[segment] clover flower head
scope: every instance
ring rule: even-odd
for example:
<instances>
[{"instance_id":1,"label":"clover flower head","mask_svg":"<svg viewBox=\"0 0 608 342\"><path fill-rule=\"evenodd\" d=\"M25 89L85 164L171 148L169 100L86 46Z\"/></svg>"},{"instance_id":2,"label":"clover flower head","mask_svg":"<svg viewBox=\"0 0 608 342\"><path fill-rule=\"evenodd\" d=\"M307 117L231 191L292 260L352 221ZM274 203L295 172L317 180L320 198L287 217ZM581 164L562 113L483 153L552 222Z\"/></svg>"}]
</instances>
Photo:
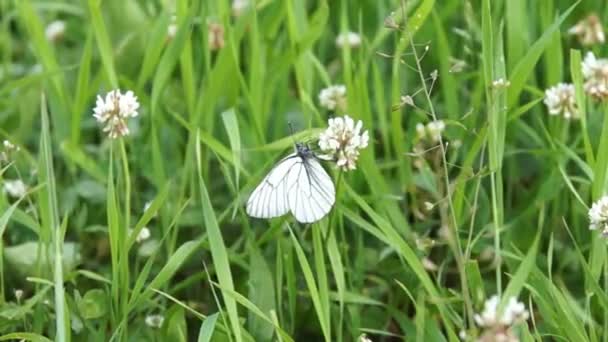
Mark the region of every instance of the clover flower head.
<instances>
[{"instance_id":1,"label":"clover flower head","mask_svg":"<svg viewBox=\"0 0 608 342\"><path fill-rule=\"evenodd\" d=\"M8 140L4 140L2 146L2 150L0 150L0 163L5 162L7 163L11 161L11 157L12 155L20 150L19 146L14 145L13 143Z\"/></svg>"},{"instance_id":2,"label":"clover flower head","mask_svg":"<svg viewBox=\"0 0 608 342\"><path fill-rule=\"evenodd\" d=\"M578 111L576 103L574 85L564 83L560 83L555 86L551 87L545 91L545 95L544 102L548 109L550 115L556 115L563 114L564 118L569 119L578 117Z\"/></svg>"},{"instance_id":3,"label":"clover flower head","mask_svg":"<svg viewBox=\"0 0 608 342\"><path fill-rule=\"evenodd\" d=\"M608 195L604 196L594 203L588 213L590 224L589 229L594 230L601 230L604 236L608 236Z\"/></svg>"},{"instance_id":4,"label":"clover flower head","mask_svg":"<svg viewBox=\"0 0 608 342\"><path fill-rule=\"evenodd\" d=\"M143 227L140 231L136 238L136 242L140 243L150 238L151 234L149 229L147 227Z\"/></svg>"},{"instance_id":5,"label":"clover flower head","mask_svg":"<svg viewBox=\"0 0 608 342\"><path fill-rule=\"evenodd\" d=\"M138 112L139 104L136 97L132 91L128 91L124 94L121 94L120 89L110 91L106 96L105 99L98 95L93 115L98 122L104 125L103 131L107 133L109 137L113 139L130 134L127 124L127 118L138 116Z\"/></svg>"},{"instance_id":6,"label":"clover flower head","mask_svg":"<svg viewBox=\"0 0 608 342\"><path fill-rule=\"evenodd\" d=\"M348 32L339 34L336 39L336 44L339 48L343 48L347 46L351 48L354 48L360 46L362 42L361 36L357 33L348 31L350 32Z\"/></svg>"},{"instance_id":7,"label":"clover flower head","mask_svg":"<svg viewBox=\"0 0 608 342\"><path fill-rule=\"evenodd\" d=\"M321 90L319 94L319 99L320 105L324 107L329 110L336 110L337 108L341 110L346 110L346 87L343 85L332 85L328 87Z\"/></svg>"},{"instance_id":8,"label":"clover flower head","mask_svg":"<svg viewBox=\"0 0 608 342\"><path fill-rule=\"evenodd\" d=\"M241 16L250 4L250 0L233 0L231 7L233 16L237 17Z\"/></svg>"},{"instance_id":9,"label":"clover flower head","mask_svg":"<svg viewBox=\"0 0 608 342\"><path fill-rule=\"evenodd\" d=\"M598 59L592 52L588 52L585 57L582 63L582 71L584 79L584 88L585 92L597 100L605 100L608 96L608 59L602 58Z\"/></svg>"},{"instance_id":10,"label":"clover flower head","mask_svg":"<svg viewBox=\"0 0 608 342\"><path fill-rule=\"evenodd\" d=\"M416 131L419 139L424 140L428 140L434 143L438 143L440 140L443 132L446 126L443 120L438 120L429 122L425 125L419 122L416 126Z\"/></svg>"},{"instance_id":11,"label":"clover flower head","mask_svg":"<svg viewBox=\"0 0 608 342\"><path fill-rule=\"evenodd\" d=\"M484 302L484 309L481 314L475 314L474 319L478 326L486 328L496 328L498 327L507 328L521 321L524 321L528 319L529 315L523 303L517 301L516 297L512 297L511 296L501 315L498 311L498 307L500 302L500 299L496 294Z\"/></svg>"},{"instance_id":12,"label":"clover flower head","mask_svg":"<svg viewBox=\"0 0 608 342\"><path fill-rule=\"evenodd\" d=\"M167 36L168 40L172 40L175 36L177 32L178 28L177 23L176 24L177 19L176 16L172 16L169 24L167 27Z\"/></svg>"},{"instance_id":13,"label":"clover flower head","mask_svg":"<svg viewBox=\"0 0 608 342\"><path fill-rule=\"evenodd\" d=\"M56 42L62 39L65 33L66 29L66 24L64 21L60 20L55 20L48 25L45 30L45 35L46 39L50 42Z\"/></svg>"},{"instance_id":14,"label":"clover flower head","mask_svg":"<svg viewBox=\"0 0 608 342\"><path fill-rule=\"evenodd\" d=\"M344 171L355 170L360 150L368 146L369 140L369 136L368 131L361 132L362 128L362 121L355 122L350 116L346 115L343 117L339 117L328 119L328 128L319 135L319 147L324 153L321 158L335 161L337 166Z\"/></svg>"},{"instance_id":15,"label":"clover flower head","mask_svg":"<svg viewBox=\"0 0 608 342\"><path fill-rule=\"evenodd\" d=\"M158 315L150 315L146 316L145 320L145 324L152 328L160 328L162 325L164 321L164 316L160 315L156 314Z\"/></svg>"},{"instance_id":16,"label":"clover flower head","mask_svg":"<svg viewBox=\"0 0 608 342\"><path fill-rule=\"evenodd\" d=\"M20 179L15 179L17 180L5 180L4 183L3 190L10 196L14 198L18 198L22 197L26 194L27 190L27 187L24 182Z\"/></svg>"},{"instance_id":17,"label":"clover flower head","mask_svg":"<svg viewBox=\"0 0 608 342\"><path fill-rule=\"evenodd\" d=\"M585 18L579 21L575 26L571 27L568 31L569 34L577 36L580 43L585 46L589 46L599 44L603 44L605 41L605 34L603 29L602 24L597 14L592 13Z\"/></svg>"}]
</instances>

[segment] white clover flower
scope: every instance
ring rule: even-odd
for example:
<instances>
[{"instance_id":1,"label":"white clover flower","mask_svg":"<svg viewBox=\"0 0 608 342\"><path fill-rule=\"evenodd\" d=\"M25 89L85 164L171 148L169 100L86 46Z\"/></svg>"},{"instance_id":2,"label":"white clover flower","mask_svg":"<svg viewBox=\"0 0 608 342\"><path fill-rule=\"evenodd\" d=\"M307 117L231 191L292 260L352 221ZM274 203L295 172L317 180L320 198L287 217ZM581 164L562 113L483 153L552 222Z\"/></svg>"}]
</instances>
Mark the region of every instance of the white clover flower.
<instances>
[{"instance_id":1,"label":"white clover flower","mask_svg":"<svg viewBox=\"0 0 608 342\"><path fill-rule=\"evenodd\" d=\"M164 316L160 315L147 315L145 319L145 324L153 328L160 328L162 325L164 321Z\"/></svg>"},{"instance_id":2,"label":"white clover flower","mask_svg":"<svg viewBox=\"0 0 608 342\"><path fill-rule=\"evenodd\" d=\"M557 115L563 113L564 118L569 119L578 117L578 110L576 104L574 84L560 83L550 88L545 91L545 95L544 102L548 109L550 115Z\"/></svg>"},{"instance_id":3,"label":"white clover flower","mask_svg":"<svg viewBox=\"0 0 608 342\"><path fill-rule=\"evenodd\" d=\"M211 51L215 51L220 49L224 47L225 43L224 36L224 28L221 24L214 22L209 22L208 25L208 46Z\"/></svg>"},{"instance_id":4,"label":"white clover flower","mask_svg":"<svg viewBox=\"0 0 608 342\"><path fill-rule=\"evenodd\" d=\"M27 191L27 187L24 182L20 179L15 179L17 180L5 180L4 183L4 188L3 186L4 192L5 192L12 197L17 198L23 197L26 193Z\"/></svg>"},{"instance_id":5,"label":"white clover flower","mask_svg":"<svg viewBox=\"0 0 608 342\"><path fill-rule=\"evenodd\" d=\"M120 90L116 89L109 92L104 99L98 95L93 115L97 120L100 123L104 125L103 131L108 133L108 136L113 139L130 134L127 124L127 119L130 117L134 117L138 116L137 109L140 107L136 97L132 91L128 91L124 94L121 94Z\"/></svg>"},{"instance_id":6,"label":"white clover flower","mask_svg":"<svg viewBox=\"0 0 608 342\"><path fill-rule=\"evenodd\" d=\"M351 31L348 32L339 34L336 39L336 45L341 48L348 46L351 48L354 48L360 46L362 42L361 36L354 32L349 32Z\"/></svg>"},{"instance_id":7,"label":"white clover flower","mask_svg":"<svg viewBox=\"0 0 608 342\"><path fill-rule=\"evenodd\" d=\"M14 295L18 303L20 301L24 294L24 291L21 289L15 289L14 291Z\"/></svg>"},{"instance_id":8,"label":"white clover flower","mask_svg":"<svg viewBox=\"0 0 608 342\"><path fill-rule=\"evenodd\" d=\"M502 327L507 328L520 321L524 321L528 319L529 315L523 303L518 302L515 297L511 297L503 311L502 315L498 318L498 306L500 302L500 298L496 295L494 295L484 303L484 311L480 314L475 314L474 319L478 326L486 328L491 328Z\"/></svg>"},{"instance_id":9,"label":"white clover flower","mask_svg":"<svg viewBox=\"0 0 608 342\"><path fill-rule=\"evenodd\" d=\"M7 163L11 161L11 156L12 154L20 151L20 148L12 143L8 140L4 140L3 143L3 148L1 152L0 150L0 163L3 162L7 162Z\"/></svg>"},{"instance_id":10,"label":"white clover flower","mask_svg":"<svg viewBox=\"0 0 608 342\"><path fill-rule=\"evenodd\" d=\"M589 230L601 230L603 235L608 236L608 195L605 195L593 204L591 208L588 213L590 223Z\"/></svg>"},{"instance_id":11,"label":"white clover flower","mask_svg":"<svg viewBox=\"0 0 608 342\"><path fill-rule=\"evenodd\" d=\"M231 7L233 16L238 17L240 17L244 12L250 4L249 0L233 0Z\"/></svg>"},{"instance_id":12,"label":"white clover flower","mask_svg":"<svg viewBox=\"0 0 608 342\"><path fill-rule=\"evenodd\" d=\"M332 160L344 171L355 170L360 150L368 146L369 140L368 130L361 133L362 123L360 120L355 124L354 120L347 115L343 117L330 118L328 122L329 127L319 135L319 147L325 154L319 157L325 159Z\"/></svg>"},{"instance_id":13,"label":"white clover flower","mask_svg":"<svg viewBox=\"0 0 608 342\"><path fill-rule=\"evenodd\" d=\"M585 82L584 85L585 92L597 100L605 99L608 95L608 59L597 59L592 52L588 52L585 57L582 63L582 71Z\"/></svg>"},{"instance_id":14,"label":"white clover flower","mask_svg":"<svg viewBox=\"0 0 608 342\"><path fill-rule=\"evenodd\" d=\"M151 234L149 229L147 227L143 227L140 231L136 238L136 242L140 243L150 238Z\"/></svg>"},{"instance_id":15,"label":"white clover flower","mask_svg":"<svg viewBox=\"0 0 608 342\"><path fill-rule=\"evenodd\" d=\"M429 122L425 125L419 122L416 126L416 131L419 139L424 140L422 139L427 139L434 143L438 143L446 126L443 120L438 120Z\"/></svg>"},{"instance_id":16,"label":"white clover flower","mask_svg":"<svg viewBox=\"0 0 608 342\"><path fill-rule=\"evenodd\" d=\"M321 106L329 110L336 110L336 108L342 110L346 110L346 87L343 85L332 85L328 87L321 90L319 94L319 101Z\"/></svg>"},{"instance_id":17,"label":"white clover flower","mask_svg":"<svg viewBox=\"0 0 608 342\"><path fill-rule=\"evenodd\" d=\"M66 27L66 23L61 20L57 20L52 22L46 27L45 31L45 35L46 39L50 42L56 42L62 39L65 33Z\"/></svg>"},{"instance_id":18,"label":"white clover flower","mask_svg":"<svg viewBox=\"0 0 608 342\"><path fill-rule=\"evenodd\" d=\"M507 80L503 78L498 78L500 79L495 80L492 82L492 86L497 89L499 89L506 88L510 86L510 81Z\"/></svg>"},{"instance_id":19,"label":"white clover flower","mask_svg":"<svg viewBox=\"0 0 608 342\"><path fill-rule=\"evenodd\" d=\"M176 21L176 16L172 16L171 18L171 22L169 24L167 28L167 38L170 40L172 40L175 36L177 32L178 28Z\"/></svg>"},{"instance_id":20,"label":"white clover flower","mask_svg":"<svg viewBox=\"0 0 608 342\"><path fill-rule=\"evenodd\" d=\"M605 36L602 24L599 18L596 14L591 14L585 18L581 20L574 26L569 29L568 33L572 35L576 35L579 41L582 45L589 46L597 44L603 44L605 41Z\"/></svg>"},{"instance_id":21,"label":"white clover flower","mask_svg":"<svg viewBox=\"0 0 608 342\"><path fill-rule=\"evenodd\" d=\"M368 338L366 334L363 334L359 336L358 341L359 342L371 342L373 341L369 338Z\"/></svg>"}]
</instances>

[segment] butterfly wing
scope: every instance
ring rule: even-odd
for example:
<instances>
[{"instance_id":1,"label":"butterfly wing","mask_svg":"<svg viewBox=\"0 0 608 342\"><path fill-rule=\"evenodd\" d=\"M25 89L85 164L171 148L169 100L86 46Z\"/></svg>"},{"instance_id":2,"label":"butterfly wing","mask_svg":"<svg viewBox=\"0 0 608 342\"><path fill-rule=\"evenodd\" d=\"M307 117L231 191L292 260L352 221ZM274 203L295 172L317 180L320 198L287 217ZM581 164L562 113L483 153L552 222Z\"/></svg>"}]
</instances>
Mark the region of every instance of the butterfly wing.
<instances>
[{"instance_id":1,"label":"butterfly wing","mask_svg":"<svg viewBox=\"0 0 608 342\"><path fill-rule=\"evenodd\" d=\"M300 162L293 165L290 170L287 177L287 191L286 195L289 209L297 220L302 223L311 223L319 220L328 214L335 202L335 187L330 177L320 164L316 158L311 157L304 159L300 158Z\"/></svg>"},{"instance_id":2,"label":"butterfly wing","mask_svg":"<svg viewBox=\"0 0 608 342\"><path fill-rule=\"evenodd\" d=\"M299 169L304 160L295 153L289 155L280 161L267 175L251 194L247 202L246 211L249 216L257 218L271 218L281 216L287 213L289 209L287 198L287 182L292 171Z\"/></svg>"}]
</instances>

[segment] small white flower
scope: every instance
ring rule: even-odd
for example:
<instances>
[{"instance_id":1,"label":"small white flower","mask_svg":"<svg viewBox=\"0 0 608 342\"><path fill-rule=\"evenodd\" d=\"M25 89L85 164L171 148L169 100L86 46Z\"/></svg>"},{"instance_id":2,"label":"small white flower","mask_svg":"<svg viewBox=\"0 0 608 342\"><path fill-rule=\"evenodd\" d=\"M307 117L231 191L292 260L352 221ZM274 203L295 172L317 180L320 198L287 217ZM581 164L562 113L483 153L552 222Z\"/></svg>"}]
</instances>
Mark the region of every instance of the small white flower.
<instances>
[{"instance_id":1,"label":"small white flower","mask_svg":"<svg viewBox=\"0 0 608 342\"><path fill-rule=\"evenodd\" d=\"M356 164L359 155L359 151L367 146L369 142L368 130L361 133L362 127L362 121L359 120L355 125L354 120L347 115L343 117L329 118L328 123L329 127L319 135L319 147L325 154L321 157L325 159L334 160L338 166L344 171L352 170L356 169Z\"/></svg>"},{"instance_id":2,"label":"small white flower","mask_svg":"<svg viewBox=\"0 0 608 342\"><path fill-rule=\"evenodd\" d=\"M172 40L175 36L177 32L178 28L176 21L176 16L172 16L171 21L168 26L167 29L167 38L170 40Z\"/></svg>"},{"instance_id":3,"label":"small white flower","mask_svg":"<svg viewBox=\"0 0 608 342\"><path fill-rule=\"evenodd\" d=\"M130 117L134 117L138 116L137 109L140 107L136 97L132 91L128 91L124 94L121 94L120 90L116 89L109 92L104 99L98 95L93 115L99 123L104 124L103 131L108 133L108 136L112 139L128 135L129 134L129 130L127 126L127 119Z\"/></svg>"},{"instance_id":4,"label":"small white flower","mask_svg":"<svg viewBox=\"0 0 608 342\"><path fill-rule=\"evenodd\" d=\"M429 122L425 125L419 122L416 126L416 131L419 139L428 139L434 143L438 143L446 126L443 120L439 120Z\"/></svg>"},{"instance_id":5,"label":"small white flower","mask_svg":"<svg viewBox=\"0 0 608 342\"><path fill-rule=\"evenodd\" d=\"M160 328L162 325L164 321L164 316L160 315L147 315L145 319L145 324L153 328Z\"/></svg>"},{"instance_id":6,"label":"small white flower","mask_svg":"<svg viewBox=\"0 0 608 342\"><path fill-rule=\"evenodd\" d=\"M14 291L14 295L18 303L20 301L23 296L24 292L22 289L15 289Z\"/></svg>"},{"instance_id":7,"label":"small white flower","mask_svg":"<svg viewBox=\"0 0 608 342\"><path fill-rule=\"evenodd\" d=\"M548 109L550 115L557 115L563 113L564 118L569 119L578 117L578 112L576 104L574 84L560 83L550 88L545 91L545 95L544 102Z\"/></svg>"},{"instance_id":8,"label":"small white flower","mask_svg":"<svg viewBox=\"0 0 608 342\"><path fill-rule=\"evenodd\" d=\"M605 41L605 36L602 24L599 18L596 14L592 14L581 20L574 26L569 29L568 33L572 35L576 35L579 41L582 45L589 46L597 44L603 44Z\"/></svg>"},{"instance_id":9,"label":"small white flower","mask_svg":"<svg viewBox=\"0 0 608 342\"><path fill-rule=\"evenodd\" d=\"M582 63L582 71L585 82L584 85L585 92L597 100L605 99L608 95L608 59L597 59L592 52L588 52L585 57Z\"/></svg>"},{"instance_id":10,"label":"small white flower","mask_svg":"<svg viewBox=\"0 0 608 342\"><path fill-rule=\"evenodd\" d=\"M231 7L233 16L237 17L241 16L246 9L249 5L249 0L233 0Z\"/></svg>"},{"instance_id":11,"label":"small white flower","mask_svg":"<svg viewBox=\"0 0 608 342\"><path fill-rule=\"evenodd\" d=\"M8 140L4 140L3 143L3 148L0 152L0 163L4 162L8 162L7 163L11 161L11 155L16 152L20 151L20 148L12 143Z\"/></svg>"},{"instance_id":12,"label":"small white flower","mask_svg":"<svg viewBox=\"0 0 608 342\"><path fill-rule=\"evenodd\" d=\"M523 303L518 302L515 297L511 297L503 311L502 315L498 318L498 306L500 302L500 298L496 295L494 295L484 303L484 311L480 314L475 314L474 319L477 325L481 327L488 328L504 327L507 328L520 321L524 321L528 319L529 315Z\"/></svg>"},{"instance_id":13,"label":"small white flower","mask_svg":"<svg viewBox=\"0 0 608 342\"><path fill-rule=\"evenodd\" d=\"M351 48L354 48L360 46L362 42L361 36L358 34L354 32L345 32L347 33L342 33L337 36L336 41L336 45L341 48L348 46Z\"/></svg>"},{"instance_id":14,"label":"small white flower","mask_svg":"<svg viewBox=\"0 0 608 342\"><path fill-rule=\"evenodd\" d=\"M358 342L371 342L373 341L369 338L368 338L366 334L363 334L359 336Z\"/></svg>"},{"instance_id":15,"label":"small white flower","mask_svg":"<svg viewBox=\"0 0 608 342\"><path fill-rule=\"evenodd\" d=\"M22 180L18 179L14 180L5 180L4 183L4 191L12 197L17 198L23 197L26 193L27 191L27 187Z\"/></svg>"},{"instance_id":16,"label":"small white flower","mask_svg":"<svg viewBox=\"0 0 608 342\"><path fill-rule=\"evenodd\" d=\"M48 41L52 42L56 42L62 39L65 33L66 27L66 25L64 21L60 20L57 20L52 22L46 27L45 32L45 36Z\"/></svg>"},{"instance_id":17,"label":"small white flower","mask_svg":"<svg viewBox=\"0 0 608 342\"><path fill-rule=\"evenodd\" d=\"M150 238L151 234L149 229L147 227L143 227L140 231L136 238L136 242L140 243Z\"/></svg>"},{"instance_id":18,"label":"small white flower","mask_svg":"<svg viewBox=\"0 0 608 342\"><path fill-rule=\"evenodd\" d=\"M603 235L608 235L608 196L604 196L594 203L588 213L590 224L589 229L594 230L601 230Z\"/></svg>"},{"instance_id":19,"label":"small white flower","mask_svg":"<svg viewBox=\"0 0 608 342\"><path fill-rule=\"evenodd\" d=\"M510 81L504 79L504 78L500 78L496 80L495 79L492 83L492 86L497 89L506 88L510 86Z\"/></svg>"},{"instance_id":20,"label":"small white flower","mask_svg":"<svg viewBox=\"0 0 608 342\"><path fill-rule=\"evenodd\" d=\"M319 94L319 99L320 105L324 107L329 110L334 110L337 108L341 110L346 110L346 87L343 85L333 85L328 87L321 90Z\"/></svg>"}]
</instances>

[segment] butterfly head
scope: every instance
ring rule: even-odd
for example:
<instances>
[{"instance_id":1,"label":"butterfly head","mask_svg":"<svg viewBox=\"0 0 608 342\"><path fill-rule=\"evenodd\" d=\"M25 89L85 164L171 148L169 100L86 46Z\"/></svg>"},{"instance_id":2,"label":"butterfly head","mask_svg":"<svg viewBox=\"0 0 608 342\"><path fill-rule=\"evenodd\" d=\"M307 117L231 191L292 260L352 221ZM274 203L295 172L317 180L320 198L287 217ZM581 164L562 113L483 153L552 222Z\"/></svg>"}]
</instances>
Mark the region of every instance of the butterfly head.
<instances>
[{"instance_id":1,"label":"butterfly head","mask_svg":"<svg viewBox=\"0 0 608 342\"><path fill-rule=\"evenodd\" d=\"M295 146L296 152L298 155L299 156L303 158L309 158L314 156L314 154L313 152L307 144L301 143L296 143Z\"/></svg>"}]
</instances>

